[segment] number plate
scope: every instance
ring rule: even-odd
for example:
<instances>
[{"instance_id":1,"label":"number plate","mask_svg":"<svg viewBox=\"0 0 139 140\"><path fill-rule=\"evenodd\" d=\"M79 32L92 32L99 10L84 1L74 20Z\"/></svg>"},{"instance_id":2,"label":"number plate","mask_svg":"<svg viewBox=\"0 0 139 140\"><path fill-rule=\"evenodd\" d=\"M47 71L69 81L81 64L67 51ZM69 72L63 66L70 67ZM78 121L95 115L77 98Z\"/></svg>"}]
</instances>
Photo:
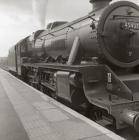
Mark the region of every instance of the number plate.
<instances>
[{"instance_id":1,"label":"number plate","mask_svg":"<svg viewBox=\"0 0 139 140\"><path fill-rule=\"evenodd\" d=\"M126 30L130 30L131 29L135 30L139 30L139 23L127 22L122 22L120 26L121 26L121 29Z\"/></svg>"}]
</instances>

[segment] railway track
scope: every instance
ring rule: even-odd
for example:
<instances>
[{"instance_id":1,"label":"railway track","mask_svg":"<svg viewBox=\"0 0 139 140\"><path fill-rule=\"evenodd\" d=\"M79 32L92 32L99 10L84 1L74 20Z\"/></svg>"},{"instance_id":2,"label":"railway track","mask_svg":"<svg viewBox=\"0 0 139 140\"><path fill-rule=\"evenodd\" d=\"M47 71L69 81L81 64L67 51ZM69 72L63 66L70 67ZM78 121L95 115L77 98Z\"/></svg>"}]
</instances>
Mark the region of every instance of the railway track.
<instances>
[{"instance_id":1,"label":"railway track","mask_svg":"<svg viewBox=\"0 0 139 140\"><path fill-rule=\"evenodd\" d=\"M113 128L111 127L113 126L107 125L109 126L104 126L103 124L103 126L111 131L124 138L127 140L139 140L139 133L135 132L134 129L130 128L120 129L121 130L116 130ZM99 124L100 124L100 123L99 122Z\"/></svg>"},{"instance_id":2,"label":"railway track","mask_svg":"<svg viewBox=\"0 0 139 140\"><path fill-rule=\"evenodd\" d=\"M139 140L139 133L137 133L134 131L132 130L134 129L131 129L127 128L129 129L118 130L120 131L116 133L121 136L122 137L123 137L127 140Z\"/></svg>"}]
</instances>

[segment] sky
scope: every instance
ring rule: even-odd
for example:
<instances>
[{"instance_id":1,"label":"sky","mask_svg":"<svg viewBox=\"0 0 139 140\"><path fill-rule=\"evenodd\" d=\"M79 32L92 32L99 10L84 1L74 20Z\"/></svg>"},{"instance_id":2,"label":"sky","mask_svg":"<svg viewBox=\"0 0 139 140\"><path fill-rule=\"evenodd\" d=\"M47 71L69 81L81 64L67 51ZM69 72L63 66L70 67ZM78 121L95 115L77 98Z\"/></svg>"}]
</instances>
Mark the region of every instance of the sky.
<instances>
[{"instance_id":1,"label":"sky","mask_svg":"<svg viewBox=\"0 0 139 140\"><path fill-rule=\"evenodd\" d=\"M0 0L0 57L8 56L8 52L9 48L16 44L18 41L25 37L29 35L34 31L40 29L45 28L47 23L58 20L67 21L71 21L80 17L84 16L90 12L92 7L88 0ZM132 0L130 1L135 1L135 3L139 3L139 0ZM116 1L118 0L113 0Z\"/></svg>"}]
</instances>

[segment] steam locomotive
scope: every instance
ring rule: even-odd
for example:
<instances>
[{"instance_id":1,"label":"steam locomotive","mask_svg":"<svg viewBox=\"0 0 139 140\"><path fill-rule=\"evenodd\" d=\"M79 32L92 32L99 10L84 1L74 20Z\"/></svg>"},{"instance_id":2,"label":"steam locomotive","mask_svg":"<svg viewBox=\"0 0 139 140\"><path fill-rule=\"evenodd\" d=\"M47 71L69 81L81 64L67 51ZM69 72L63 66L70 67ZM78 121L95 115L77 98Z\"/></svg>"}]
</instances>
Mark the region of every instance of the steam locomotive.
<instances>
[{"instance_id":1,"label":"steam locomotive","mask_svg":"<svg viewBox=\"0 0 139 140\"><path fill-rule=\"evenodd\" d=\"M125 128L131 126L137 131L139 131L139 7L134 3L126 1L121 1L110 4L111 0L90 0L94 10L87 15L72 22L59 21L51 23L47 26L47 30L40 30L35 32L31 35L23 39L9 50L8 60L9 70L15 73L19 76L23 78L24 81L48 94L54 98L63 100L75 108L83 111L89 114L95 121L104 120L116 127L116 129Z\"/></svg>"}]
</instances>

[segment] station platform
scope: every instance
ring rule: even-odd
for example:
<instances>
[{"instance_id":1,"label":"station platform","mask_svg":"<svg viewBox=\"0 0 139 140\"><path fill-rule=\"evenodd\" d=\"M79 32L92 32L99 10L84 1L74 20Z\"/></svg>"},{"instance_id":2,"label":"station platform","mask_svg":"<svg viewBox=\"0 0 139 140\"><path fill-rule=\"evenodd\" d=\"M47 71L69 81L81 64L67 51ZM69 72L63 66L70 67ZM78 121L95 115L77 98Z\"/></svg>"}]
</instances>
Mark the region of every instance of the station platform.
<instances>
[{"instance_id":1,"label":"station platform","mask_svg":"<svg viewBox=\"0 0 139 140\"><path fill-rule=\"evenodd\" d=\"M1 69L0 70L0 140L124 140L124 139L99 125L76 112L62 104L47 96L26 84L13 76L9 73Z\"/></svg>"}]
</instances>

